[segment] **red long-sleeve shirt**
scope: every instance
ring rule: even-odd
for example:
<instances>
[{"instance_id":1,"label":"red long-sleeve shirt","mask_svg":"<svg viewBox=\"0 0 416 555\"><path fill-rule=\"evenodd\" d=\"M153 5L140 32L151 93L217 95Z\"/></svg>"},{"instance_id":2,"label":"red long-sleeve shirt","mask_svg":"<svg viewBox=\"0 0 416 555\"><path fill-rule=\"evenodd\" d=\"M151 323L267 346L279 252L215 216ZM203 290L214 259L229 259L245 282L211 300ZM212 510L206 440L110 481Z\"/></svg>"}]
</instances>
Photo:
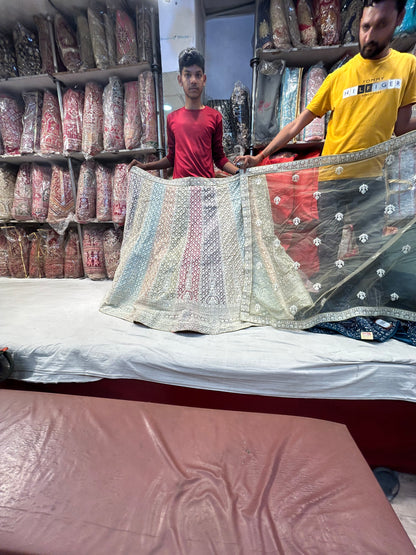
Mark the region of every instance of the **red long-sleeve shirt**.
<instances>
[{"instance_id":1,"label":"red long-sleeve shirt","mask_svg":"<svg viewBox=\"0 0 416 555\"><path fill-rule=\"evenodd\" d=\"M219 169L223 169L228 160L224 153L222 142L223 131L221 114L216 110L205 105L201 110L191 110L184 107L177 110L168 115L167 121L168 152L167 157L174 169L172 178L178 178L191 176L204 177L214 177L214 163Z\"/></svg>"}]
</instances>

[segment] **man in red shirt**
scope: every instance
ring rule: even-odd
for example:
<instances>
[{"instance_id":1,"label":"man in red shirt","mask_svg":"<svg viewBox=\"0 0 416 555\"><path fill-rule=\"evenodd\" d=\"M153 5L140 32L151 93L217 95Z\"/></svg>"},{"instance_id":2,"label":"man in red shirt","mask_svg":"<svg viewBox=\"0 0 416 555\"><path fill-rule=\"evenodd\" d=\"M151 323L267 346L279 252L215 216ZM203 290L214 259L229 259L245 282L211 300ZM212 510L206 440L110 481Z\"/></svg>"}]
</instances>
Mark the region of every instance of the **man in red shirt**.
<instances>
[{"instance_id":1,"label":"man in red shirt","mask_svg":"<svg viewBox=\"0 0 416 555\"><path fill-rule=\"evenodd\" d=\"M222 142L223 135L222 116L218 111L202 103L202 97L206 81L206 75L204 71L205 62L202 54L194 48L187 48L179 54L179 70L178 81L185 93L185 106L168 115L167 120L168 154L160 160L144 164L134 159L128 167L136 165L145 170L154 170L167 169L173 167L173 178L180 178L192 176L201 177L214 177L214 163L220 169L231 174L235 174L240 170L228 160L224 153Z\"/></svg>"}]
</instances>

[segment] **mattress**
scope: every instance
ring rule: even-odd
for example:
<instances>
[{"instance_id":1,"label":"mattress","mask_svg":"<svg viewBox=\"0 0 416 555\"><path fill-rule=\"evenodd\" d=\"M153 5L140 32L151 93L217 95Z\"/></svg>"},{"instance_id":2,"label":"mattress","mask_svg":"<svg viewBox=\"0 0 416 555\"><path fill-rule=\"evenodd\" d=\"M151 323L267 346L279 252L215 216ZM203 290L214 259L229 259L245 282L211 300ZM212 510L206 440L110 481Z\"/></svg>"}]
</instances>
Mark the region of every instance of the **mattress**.
<instances>
[{"instance_id":1,"label":"mattress","mask_svg":"<svg viewBox=\"0 0 416 555\"><path fill-rule=\"evenodd\" d=\"M339 335L316 334L299 330L285 330L264 326L254 326L237 331L218 335L204 335L192 332L171 333L152 329L104 314L98 310L111 285L110 281L26 279L0 278L0 346L7 346L14 355L15 367L13 378L35 383L87 382L103 379L134 379L186 387L226 392L293 398L380 400L416 401L416 348L398 340L391 339L383 343L359 341Z\"/></svg>"},{"instance_id":2,"label":"mattress","mask_svg":"<svg viewBox=\"0 0 416 555\"><path fill-rule=\"evenodd\" d=\"M85 554L146 553L199 555L217 553L347 554L360 553L413 554L414 548L345 426L309 418L204 409L86 397L15 391L0 391L0 476L5 487L0 488L0 543L3 553L52 553L56 555Z\"/></svg>"}]
</instances>

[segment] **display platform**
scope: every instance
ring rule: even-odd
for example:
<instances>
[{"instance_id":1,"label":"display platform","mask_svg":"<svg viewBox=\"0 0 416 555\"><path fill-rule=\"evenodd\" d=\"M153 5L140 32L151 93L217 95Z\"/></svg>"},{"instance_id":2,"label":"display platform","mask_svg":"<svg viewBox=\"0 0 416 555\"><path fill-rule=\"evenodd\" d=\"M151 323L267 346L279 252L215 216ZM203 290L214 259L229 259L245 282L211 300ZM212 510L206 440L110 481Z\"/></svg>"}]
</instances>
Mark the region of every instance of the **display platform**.
<instances>
[{"instance_id":1,"label":"display platform","mask_svg":"<svg viewBox=\"0 0 416 555\"><path fill-rule=\"evenodd\" d=\"M0 278L1 342L14 354L15 372L3 387L35 389L194 406L312 416L345 423L369 463L374 466L389 466L401 471L416 472L416 434L414 430L416 415L416 347L392 339L384 343L358 341L342 336L314 334L304 331L277 330L270 327L252 327L235 332L216 335L162 332L105 315L99 311L100 303L111 285L109 281L25 279Z\"/></svg>"}]
</instances>

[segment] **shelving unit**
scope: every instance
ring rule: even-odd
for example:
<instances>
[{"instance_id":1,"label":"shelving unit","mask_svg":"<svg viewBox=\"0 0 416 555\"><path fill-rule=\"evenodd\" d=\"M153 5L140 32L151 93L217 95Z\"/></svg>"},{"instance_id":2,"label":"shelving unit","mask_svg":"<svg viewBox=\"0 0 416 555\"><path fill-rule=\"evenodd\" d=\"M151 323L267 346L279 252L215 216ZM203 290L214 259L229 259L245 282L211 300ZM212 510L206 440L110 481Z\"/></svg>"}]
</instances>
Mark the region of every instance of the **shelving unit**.
<instances>
[{"instance_id":1,"label":"shelving unit","mask_svg":"<svg viewBox=\"0 0 416 555\"><path fill-rule=\"evenodd\" d=\"M53 74L35 75L0 79L0 93L16 96L28 91L49 90L57 95L60 110L61 122L64 122L63 105L63 96L66 89L76 87L83 88L87 82L94 82L104 86L108 84L110 77L118 77L123 83L136 80L142 72L151 71L154 83L157 127L157 144L155 148L147 147L120 150L115 152L109 152L103 151L94 156L94 161L114 164L122 162L128 162L136 156L155 154L160 158L165 155L164 124L163 118L161 69L158 26L158 11L157 6L146 4L150 11L153 60L129 65L118 65L104 69L95 68L77 72L63 71L58 71L58 62L57 45L54 34L52 15L47 15L51 40L51 45L55 70ZM35 153L18 155L0 154L0 162L19 166L24 163L56 163L66 165L70 172L74 201L77 197L77 170L85 159L82 151L58 154L47 154ZM29 225L29 229L40 223L29 219L24 221L8 220L0 225ZM82 224L75 221L70 224L77 227L81 251L83 246L82 233ZM113 223L100 221L100 225Z\"/></svg>"},{"instance_id":2,"label":"shelving unit","mask_svg":"<svg viewBox=\"0 0 416 555\"><path fill-rule=\"evenodd\" d=\"M262 61L266 61L270 62L278 60L284 60L287 66L308 68L320 62L328 69L345 55L350 53L351 57L359 52L359 47L358 43L349 43L330 46L318 46L311 48L307 47L301 48L292 48L288 50L280 50L274 49L264 50L257 48L258 36L259 0L255 1L255 20L253 58L249 61L252 68L252 87L251 108L250 141L249 153L253 154L261 145L255 145L255 137L254 132L255 128L257 81L258 66ZM395 38L392 42L392 48L404 52L411 50L416 42L416 35L403 35ZM311 143L295 142L290 144L290 149L299 150L321 149L324 143Z\"/></svg>"}]
</instances>

